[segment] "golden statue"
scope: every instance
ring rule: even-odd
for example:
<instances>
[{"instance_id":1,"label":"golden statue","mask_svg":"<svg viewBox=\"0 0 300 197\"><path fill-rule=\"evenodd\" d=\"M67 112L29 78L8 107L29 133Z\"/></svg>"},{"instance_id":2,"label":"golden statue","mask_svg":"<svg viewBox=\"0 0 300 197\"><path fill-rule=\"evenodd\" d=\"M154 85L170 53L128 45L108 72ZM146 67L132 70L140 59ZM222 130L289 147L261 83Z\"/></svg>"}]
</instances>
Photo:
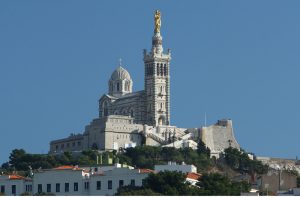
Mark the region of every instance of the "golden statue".
<instances>
[{"instance_id":1,"label":"golden statue","mask_svg":"<svg viewBox=\"0 0 300 197\"><path fill-rule=\"evenodd\" d=\"M154 33L160 33L161 21L161 14L159 10L157 10L156 9L154 18L155 26Z\"/></svg>"}]
</instances>

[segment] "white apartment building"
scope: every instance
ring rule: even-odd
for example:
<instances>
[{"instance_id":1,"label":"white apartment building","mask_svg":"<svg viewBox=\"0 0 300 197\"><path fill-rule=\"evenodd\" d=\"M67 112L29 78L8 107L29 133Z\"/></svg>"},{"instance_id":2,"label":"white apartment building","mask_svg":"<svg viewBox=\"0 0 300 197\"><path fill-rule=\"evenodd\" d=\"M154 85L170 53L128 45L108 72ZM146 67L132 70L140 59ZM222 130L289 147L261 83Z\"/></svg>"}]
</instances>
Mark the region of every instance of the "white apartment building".
<instances>
[{"instance_id":1,"label":"white apartment building","mask_svg":"<svg viewBox=\"0 0 300 197\"><path fill-rule=\"evenodd\" d=\"M159 172L160 171L176 171L184 173L192 172L193 173L197 173L197 167L193 165L187 165L183 163L180 165L175 162L168 162L168 164L166 165L155 165L155 171Z\"/></svg>"},{"instance_id":2,"label":"white apartment building","mask_svg":"<svg viewBox=\"0 0 300 197\"><path fill-rule=\"evenodd\" d=\"M118 168L116 168L116 169L103 172L95 173L90 177L90 188L89 192L91 192L87 195L94 195L92 196L99 195L103 196L106 195L114 195L120 187L129 185L136 186L142 186L143 180L147 177L149 173L154 171L141 169Z\"/></svg>"},{"instance_id":3,"label":"white apartment building","mask_svg":"<svg viewBox=\"0 0 300 197\"><path fill-rule=\"evenodd\" d=\"M3 195L13 196L17 195L21 195L21 194L26 192L30 194L32 194L32 180L18 175L1 175L0 178L0 194Z\"/></svg>"},{"instance_id":4,"label":"white apartment building","mask_svg":"<svg viewBox=\"0 0 300 197\"><path fill-rule=\"evenodd\" d=\"M34 174L33 183L33 194L40 193L52 193L56 195L63 196L78 196L101 195L114 195L117 191L120 186L132 185L137 186L142 186L142 181L147 177L149 173L154 171L149 170L139 169L135 169L128 167L123 167L119 164L114 166L96 167L88 167L82 168L71 166L62 166L57 168L46 170L42 170Z\"/></svg>"},{"instance_id":5,"label":"white apartment building","mask_svg":"<svg viewBox=\"0 0 300 197\"><path fill-rule=\"evenodd\" d=\"M178 171L186 174L186 181L194 185L198 182L198 180L201 175L197 173L197 168L193 165L175 165L175 163L169 163L169 165L156 165L155 167L156 171L148 169L134 169L133 167L123 166L120 164L116 164L112 166L83 167L73 166L62 166L51 169L44 169L34 173L33 179L26 178L18 175L4 175L0 176L0 191L2 195L7 195L11 196L18 195L25 193L32 195L41 193L52 194L60 196L96 196L115 195L120 187L129 185L136 186L142 186L144 179L148 177L149 173L152 173L162 171Z\"/></svg>"},{"instance_id":6,"label":"white apartment building","mask_svg":"<svg viewBox=\"0 0 300 197\"><path fill-rule=\"evenodd\" d=\"M34 173L33 184L33 194L45 192L43 193L52 193L56 195L63 196L71 195L75 196L80 195L88 195L88 188L90 173L84 169L72 166L63 166L56 168L52 169L42 170L39 172Z\"/></svg>"}]
</instances>

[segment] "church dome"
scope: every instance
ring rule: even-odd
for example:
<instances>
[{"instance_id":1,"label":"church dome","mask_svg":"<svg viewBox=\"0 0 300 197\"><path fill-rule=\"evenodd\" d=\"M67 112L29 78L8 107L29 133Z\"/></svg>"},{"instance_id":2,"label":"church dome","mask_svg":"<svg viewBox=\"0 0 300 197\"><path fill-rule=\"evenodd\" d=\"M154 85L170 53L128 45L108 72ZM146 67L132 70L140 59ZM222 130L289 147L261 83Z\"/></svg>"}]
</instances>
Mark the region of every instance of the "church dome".
<instances>
[{"instance_id":1,"label":"church dome","mask_svg":"<svg viewBox=\"0 0 300 197\"><path fill-rule=\"evenodd\" d=\"M123 67L119 66L112 74L111 76L111 80L115 81L116 80L126 80L126 79L131 81L131 78L129 72L125 69Z\"/></svg>"}]
</instances>

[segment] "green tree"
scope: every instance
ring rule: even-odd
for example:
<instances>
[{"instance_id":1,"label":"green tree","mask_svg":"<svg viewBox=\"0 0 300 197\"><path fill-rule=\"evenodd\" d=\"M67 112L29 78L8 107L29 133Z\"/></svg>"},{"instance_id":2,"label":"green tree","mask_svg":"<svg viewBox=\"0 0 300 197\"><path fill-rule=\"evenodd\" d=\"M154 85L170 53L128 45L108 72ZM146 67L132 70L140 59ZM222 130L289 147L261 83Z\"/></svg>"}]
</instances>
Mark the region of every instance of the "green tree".
<instances>
[{"instance_id":1,"label":"green tree","mask_svg":"<svg viewBox=\"0 0 300 197\"><path fill-rule=\"evenodd\" d=\"M6 162L2 164L1 167L2 169L9 170L10 168L9 162Z\"/></svg>"},{"instance_id":2,"label":"green tree","mask_svg":"<svg viewBox=\"0 0 300 197\"><path fill-rule=\"evenodd\" d=\"M173 161L181 163L183 161L188 164L192 164L196 165L199 171L205 171L213 165L212 160L205 154L198 154L197 151L193 150L189 148L176 149L172 147L162 147L142 146L138 146L138 147L126 149L124 153L118 155L120 162L125 162L134 166L141 168L148 168L153 169L155 165L161 164L165 164L169 161Z\"/></svg>"},{"instance_id":3,"label":"green tree","mask_svg":"<svg viewBox=\"0 0 300 197\"><path fill-rule=\"evenodd\" d=\"M23 149L14 149L11 153L9 157L10 161L9 162L13 168L17 169L16 170L20 169L22 170L28 167L26 166L28 165L23 159L26 154L25 150Z\"/></svg>"},{"instance_id":4,"label":"green tree","mask_svg":"<svg viewBox=\"0 0 300 197\"><path fill-rule=\"evenodd\" d=\"M263 164L261 163L263 162L253 159L255 160L252 160L249 158L247 153L243 151L241 151L235 148L230 147L224 150L225 154L225 160L228 165L233 169L241 172L245 172L251 174L256 173L260 174L264 174L267 173L268 169L268 166Z\"/></svg>"},{"instance_id":5,"label":"green tree","mask_svg":"<svg viewBox=\"0 0 300 197\"><path fill-rule=\"evenodd\" d=\"M200 191L199 195L205 195L209 196L211 195L215 196L220 195L236 195L234 196L240 195L241 192L247 192L250 190L250 186L248 183L244 182L231 182L229 178L226 176L222 175L218 173L212 173L210 174L205 174L200 178L198 183L196 185L200 187Z\"/></svg>"},{"instance_id":6,"label":"green tree","mask_svg":"<svg viewBox=\"0 0 300 197\"><path fill-rule=\"evenodd\" d=\"M198 142L197 148L197 152L198 154L202 154L206 155L209 159L211 151L210 150L208 147L206 147L205 143L200 139Z\"/></svg>"},{"instance_id":7,"label":"green tree","mask_svg":"<svg viewBox=\"0 0 300 197\"><path fill-rule=\"evenodd\" d=\"M199 188L192 186L191 186L187 183L185 183L185 177L186 175L180 172L176 172L164 171L165 172L160 172L156 174L151 173L144 181L144 186L146 189L150 189L155 192L164 195L196 195L198 194L197 189Z\"/></svg>"}]
</instances>

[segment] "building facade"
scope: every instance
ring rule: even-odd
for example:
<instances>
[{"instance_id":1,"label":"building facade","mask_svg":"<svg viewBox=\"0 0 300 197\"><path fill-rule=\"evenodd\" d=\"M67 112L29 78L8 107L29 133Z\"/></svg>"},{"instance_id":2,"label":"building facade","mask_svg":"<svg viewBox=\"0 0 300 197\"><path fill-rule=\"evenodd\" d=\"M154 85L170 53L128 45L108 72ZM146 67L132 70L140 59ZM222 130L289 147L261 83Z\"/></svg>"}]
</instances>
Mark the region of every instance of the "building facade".
<instances>
[{"instance_id":1,"label":"building facade","mask_svg":"<svg viewBox=\"0 0 300 197\"><path fill-rule=\"evenodd\" d=\"M33 188L32 185L32 180L28 178L25 178L25 177L13 174L14 175L1 175L0 178L0 195L15 196L19 196L22 194L26 193L30 195L32 195Z\"/></svg>"},{"instance_id":2,"label":"building facade","mask_svg":"<svg viewBox=\"0 0 300 197\"><path fill-rule=\"evenodd\" d=\"M186 176L186 181L194 185L202 175L197 173L197 168L192 165L175 165L173 162L172 165L163 165L155 166L156 170L144 169L136 169L132 167L119 164L108 166L90 166L86 167L70 166L61 166L51 169L40 169L33 174L33 178L27 178L17 175L0 175L0 183L1 195L12 196L19 195L44 195L71 196L111 196L115 195L120 187L127 186L143 186L143 180L151 173L156 173L162 171L176 171L184 173Z\"/></svg>"},{"instance_id":3,"label":"building facade","mask_svg":"<svg viewBox=\"0 0 300 197\"><path fill-rule=\"evenodd\" d=\"M170 100L170 86L171 52L169 48L165 53L163 46L163 40L160 29L161 25L161 14L156 10L154 18L154 33L152 39L152 46L150 51L144 50L143 56L144 66L144 90L133 92L133 82L129 73L121 63L113 73L108 81L108 93L103 95L99 100L99 117L91 121L91 123L85 127L85 131L81 134L72 134L67 138L56 140L50 142L50 153L54 154L66 151L80 151L92 148L100 150L118 150L122 148L132 147L141 145L162 146L170 146L178 148L185 147L196 148L198 139L202 138L206 141L209 148L215 148L219 142L223 146L218 146L218 150L214 151L217 154L227 147L232 146L240 148L234 137L232 128L228 133L226 128L216 128L202 129L207 131L202 133L200 128L195 128L189 129L185 128L181 128L171 125ZM218 138L218 142L213 141L214 136L222 136L213 133L223 132L224 138ZM232 142L230 145L227 140Z\"/></svg>"},{"instance_id":4,"label":"building facade","mask_svg":"<svg viewBox=\"0 0 300 197\"><path fill-rule=\"evenodd\" d=\"M32 179L27 178L17 175L4 175L0 176L0 194L8 196L33 195L41 195L43 194L63 196L103 196L107 195L111 196L117 193L117 191L120 187L129 185L136 186L142 186L142 181L147 177L149 173L154 172L153 170L143 169L135 169L129 166L123 166L119 164L116 164L112 166L81 167L75 166L62 166L52 169L45 169L36 171Z\"/></svg>"},{"instance_id":5,"label":"building facade","mask_svg":"<svg viewBox=\"0 0 300 197\"><path fill-rule=\"evenodd\" d=\"M43 170L34 174L33 183L33 194L45 193L58 195L61 196L103 196L107 195L111 196L117 193L119 187L130 185L135 186L142 186L142 180L146 178L151 171L152 170L135 169L131 167L124 167L118 163L113 166L91 167L85 167L81 168L76 166L62 166L53 169Z\"/></svg>"}]
</instances>

